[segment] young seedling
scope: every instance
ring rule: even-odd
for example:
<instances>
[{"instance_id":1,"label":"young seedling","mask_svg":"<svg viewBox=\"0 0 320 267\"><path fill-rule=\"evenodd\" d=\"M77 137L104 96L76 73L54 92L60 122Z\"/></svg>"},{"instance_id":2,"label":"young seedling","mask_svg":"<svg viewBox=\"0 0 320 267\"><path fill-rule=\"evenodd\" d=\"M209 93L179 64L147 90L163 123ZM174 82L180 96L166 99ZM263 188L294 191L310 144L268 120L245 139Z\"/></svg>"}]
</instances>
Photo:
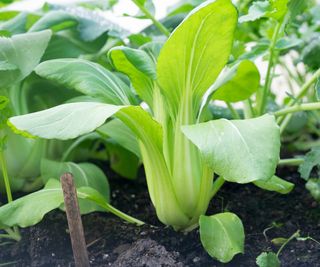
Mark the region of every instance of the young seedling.
<instances>
[{"instance_id":1,"label":"young seedling","mask_svg":"<svg viewBox=\"0 0 320 267\"><path fill-rule=\"evenodd\" d=\"M74 183L72 173L66 173L61 176L61 184L63 191L64 197L64 201L67 217L72 246L75 262L76 267L90 267L88 253L86 245L83 227L80 212L78 201L76 188Z\"/></svg>"},{"instance_id":2,"label":"young seedling","mask_svg":"<svg viewBox=\"0 0 320 267\"><path fill-rule=\"evenodd\" d=\"M278 238L274 238L271 242L276 245L280 245L280 247L277 252L278 253L270 252L264 252L259 255L256 260L256 262L259 267L279 267L281 266L281 262L279 258L280 255L283 250L289 243L290 242L295 239L298 241L305 241L310 240L320 245L320 242L311 237L307 236L308 237L301 237L300 234L300 230L298 230L288 238L281 238L283 237Z\"/></svg>"}]
</instances>

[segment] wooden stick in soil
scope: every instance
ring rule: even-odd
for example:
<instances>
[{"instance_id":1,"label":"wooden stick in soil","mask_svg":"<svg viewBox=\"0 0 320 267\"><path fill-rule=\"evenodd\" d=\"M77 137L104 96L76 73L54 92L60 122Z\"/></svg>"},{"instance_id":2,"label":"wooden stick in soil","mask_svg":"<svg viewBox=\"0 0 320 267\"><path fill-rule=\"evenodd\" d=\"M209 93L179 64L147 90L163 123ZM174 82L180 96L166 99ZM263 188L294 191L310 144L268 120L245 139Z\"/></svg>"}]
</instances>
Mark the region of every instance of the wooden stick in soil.
<instances>
[{"instance_id":1,"label":"wooden stick in soil","mask_svg":"<svg viewBox=\"0 0 320 267\"><path fill-rule=\"evenodd\" d=\"M90 267L89 261L84 234L83 228L77 196L77 194L73 179L73 175L70 173L65 173L60 178L64 196L65 207L66 211L71 241L75 263L75 267Z\"/></svg>"}]
</instances>

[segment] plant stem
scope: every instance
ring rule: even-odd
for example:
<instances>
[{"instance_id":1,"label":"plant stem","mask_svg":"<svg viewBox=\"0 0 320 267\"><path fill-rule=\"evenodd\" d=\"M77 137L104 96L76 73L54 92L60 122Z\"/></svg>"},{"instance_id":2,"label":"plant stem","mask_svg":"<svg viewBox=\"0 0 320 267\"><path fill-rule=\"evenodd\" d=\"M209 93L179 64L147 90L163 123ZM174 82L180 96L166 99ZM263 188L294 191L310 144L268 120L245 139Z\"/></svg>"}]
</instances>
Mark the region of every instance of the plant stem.
<instances>
[{"instance_id":1,"label":"plant stem","mask_svg":"<svg viewBox=\"0 0 320 267\"><path fill-rule=\"evenodd\" d=\"M5 188L7 196L8 203L12 202L13 200L10 184L10 182L7 169L7 165L5 159L4 153L1 147L0 156L0 163L2 170L3 177L5 185ZM19 241L21 238L18 227L14 227L12 231L10 228L5 230L8 232L9 238Z\"/></svg>"},{"instance_id":2,"label":"plant stem","mask_svg":"<svg viewBox=\"0 0 320 267\"><path fill-rule=\"evenodd\" d=\"M141 221L122 212L111 205L107 203L105 203L105 208L110 212L126 221L130 223L133 223L140 226L141 225L146 224L142 221Z\"/></svg>"},{"instance_id":3,"label":"plant stem","mask_svg":"<svg viewBox=\"0 0 320 267\"><path fill-rule=\"evenodd\" d=\"M0 151L0 163L2 168L2 172L5 185L6 192L7 196L7 199L9 203L13 201L11 190L9 178L8 174L7 167L3 151Z\"/></svg>"},{"instance_id":4,"label":"plant stem","mask_svg":"<svg viewBox=\"0 0 320 267\"><path fill-rule=\"evenodd\" d=\"M13 239L11 240L19 241L21 240L21 236L17 227L12 228L14 229L8 228L4 230L8 233L6 234L0 234L0 238Z\"/></svg>"},{"instance_id":5,"label":"plant stem","mask_svg":"<svg viewBox=\"0 0 320 267\"><path fill-rule=\"evenodd\" d=\"M277 255L278 258L281 252L284 248L291 240L300 236L300 230L297 230L295 233L284 242L278 251L276 255Z\"/></svg>"},{"instance_id":6,"label":"plant stem","mask_svg":"<svg viewBox=\"0 0 320 267\"><path fill-rule=\"evenodd\" d=\"M140 4L138 0L132 0L132 1L145 15L148 19L152 20L152 21L157 28L165 35L168 37L170 34L169 30L161 23L146 9L144 5Z\"/></svg>"},{"instance_id":7,"label":"plant stem","mask_svg":"<svg viewBox=\"0 0 320 267\"><path fill-rule=\"evenodd\" d=\"M266 78L262 94L260 106L259 113L261 116L264 112L267 100L267 97L271 86L272 80L271 74L274 63L275 48L278 37L283 23L277 22L277 24L273 34L271 42L269 48L269 58L267 71Z\"/></svg>"},{"instance_id":8,"label":"plant stem","mask_svg":"<svg viewBox=\"0 0 320 267\"><path fill-rule=\"evenodd\" d=\"M211 198L213 198L223 185L225 183L225 179L224 181L223 177L220 176L214 181L213 186L211 192Z\"/></svg>"},{"instance_id":9,"label":"plant stem","mask_svg":"<svg viewBox=\"0 0 320 267\"><path fill-rule=\"evenodd\" d=\"M239 114L235 108L234 108L230 102L226 102L226 103L228 107L231 112L234 119L241 119Z\"/></svg>"},{"instance_id":10,"label":"plant stem","mask_svg":"<svg viewBox=\"0 0 320 267\"><path fill-rule=\"evenodd\" d=\"M287 159L281 159L278 164L279 165L284 165L297 166L304 162L304 158L291 158Z\"/></svg>"},{"instance_id":11,"label":"plant stem","mask_svg":"<svg viewBox=\"0 0 320 267\"><path fill-rule=\"evenodd\" d=\"M19 262L17 261L11 261L13 262L0 263L0 267L2 267L16 264L17 263Z\"/></svg>"},{"instance_id":12,"label":"plant stem","mask_svg":"<svg viewBox=\"0 0 320 267\"><path fill-rule=\"evenodd\" d=\"M290 101L289 102L287 106L288 108L292 106L298 102L307 92L309 88L320 76L320 69L318 69L308 81L304 84L296 97ZM281 117L277 119L278 124L281 124L285 119L285 117Z\"/></svg>"},{"instance_id":13,"label":"plant stem","mask_svg":"<svg viewBox=\"0 0 320 267\"><path fill-rule=\"evenodd\" d=\"M255 114L251 99L250 98L248 99L243 102L244 106L244 115L245 119L247 119L255 117Z\"/></svg>"},{"instance_id":14,"label":"plant stem","mask_svg":"<svg viewBox=\"0 0 320 267\"><path fill-rule=\"evenodd\" d=\"M278 117L293 113L303 111L309 111L316 110L320 109L320 102L313 102L315 103L311 103L299 104L286 108L279 110L275 112L274 113L275 116Z\"/></svg>"}]
</instances>

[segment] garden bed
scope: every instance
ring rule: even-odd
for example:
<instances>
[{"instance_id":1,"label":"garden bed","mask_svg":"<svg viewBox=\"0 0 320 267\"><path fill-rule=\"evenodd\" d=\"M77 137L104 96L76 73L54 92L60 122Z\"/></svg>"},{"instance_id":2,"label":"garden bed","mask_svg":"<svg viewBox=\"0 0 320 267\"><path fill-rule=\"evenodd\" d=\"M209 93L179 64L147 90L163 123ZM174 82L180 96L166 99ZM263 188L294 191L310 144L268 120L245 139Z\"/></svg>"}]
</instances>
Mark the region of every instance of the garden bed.
<instances>
[{"instance_id":1,"label":"garden bed","mask_svg":"<svg viewBox=\"0 0 320 267\"><path fill-rule=\"evenodd\" d=\"M255 266L255 259L263 251L277 251L279 247L274 246L271 242L272 238L283 237L287 238L300 229L302 236L309 236L320 241L320 211L319 206L304 188L304 184L299 177L288 169L278 170L279 175L295 183L297 187L287 196L261 190L251 185L240 186L236 184L226 184L212 203L207 214L212 214L227 210L237 213L244 223L246 237L245 254L236 256L231 263L224 265L214 260L206 253L201 245L197 230L187 234L178 233L169 228L165 227L158 222L155 212L150 202L143 176L137 181L132 182L122 179L107 170L112 190L112 203L121 210L149 223L141 228L126 223L111 214L97 213L84 216L83 220L91 265L96 266L228 266ZM67 231L67 222L64 213L57 210L48 214L42 222L35 226L22 230L22 240L18 243L2 246L0 252L1 263L15 261L11 266L73 266L72 252L69 237ZM319 266L320 258L320 245L312 241L300 241L292 240L280 255L282 266L298 267L309 266ZM265 231L269 226L275 223L279 226Z\"/></svg>"}]
</instances>

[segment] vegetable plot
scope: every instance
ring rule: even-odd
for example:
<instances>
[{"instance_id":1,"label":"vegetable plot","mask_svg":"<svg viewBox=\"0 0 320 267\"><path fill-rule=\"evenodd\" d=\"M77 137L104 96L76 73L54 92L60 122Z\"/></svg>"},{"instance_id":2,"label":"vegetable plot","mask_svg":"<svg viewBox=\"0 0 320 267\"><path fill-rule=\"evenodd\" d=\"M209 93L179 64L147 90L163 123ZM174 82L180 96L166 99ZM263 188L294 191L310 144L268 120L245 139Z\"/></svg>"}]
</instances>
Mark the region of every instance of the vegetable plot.
<instances>
[{"instance_id":1,"label":"vegetable plot","mask_svg":"<svg viewBox=\"0 0 320 267\"><path fill-rule=\"evenodd\" d=\"M60 59L43 62L36 69L36 73L41 76L73 88L99 101L82 102L65 104L40 112L10 118L9 123L16 132L51 139L70 139L90 132L101 126L107 119L113 116L119 119L136 137L146 173L149 192L159 218L164 224L173 226L177 230L189 231L199 224L199 217L203 216L200 222L202 241L210 254L223 262L230 261L235 253L243 252L244 233L241 221L235 214L228 213L204 216L209 202L225 181L240 183L270 180L273 176L279 159L280 139L280 132L273 115L266 115L252 119L228 121L224 119L204 122L201 116L201 107L206 106L209 98L205 96L207 92L214 96L215 92L219 92L219 98L223 99L228 96L228 86L217 90L210 88L228 61L232 46L233 37L237 21L237 13L235 7L228 1L217 0L207 2L195 9L173 32L159 52L159 46L147 46L140 50L127 49L123 47L115 48L110 51L109 55L115 67L129 76L138 95L148 104L150 112L139 106L135 106L133 95L127 86L112 73L96 64L84 60L72 59ZM210 239L212 228L222 236L217 239ZM234 239L232 233L243 233ZM222 245L225 239L230 240L229 244ZM86 76L83 81L80 73L84 72ZM214 173L220 176L213 180Z\"/></svg>"},{"instance_id":2,"label":"vegetable plot","mask_svg":"<svg viewBox=\"0 0 320 267\"><path fill-rule=\"evenodd\" d=\"M113 170L129 179L135 179L139 164L143 164L150 198L159 220L177 231L188 232L198 227L202 244L210 256L224 263L231 261L236 254L244 252L245 233L241 218L227 209L218 214L207 214L208 206L225 183L247 184L251 183L257 187L282 194L288 194L295 185L275 175L277 165L300 165L299 172L308 181L306 186L315 199L319 199L319 179L315 178L314 169L319 167L319 149L315 148L304 157L280 160L281 142L297 135L304 126L316 137L319 132L315 123L318 114L303 117L303 122L296 123L294 113L318 110L320 106L317 99L308 95L308 103L300 103L320 75L315 63L307 60L312 52L304 51L302 59L314 72L309 78L294 77L301 90L283 99L282 108L275 101L277 95L271 92L276 66L282 62L280 56L304 42L289 34L294 21L305 7L298 1L256 1L248 9L238 2L237 9L231 0L210 0L198 5L200 1L188 1L173 9L164 24L154 18L154 7L151 1L132 0L142 11L135 17L151 19L154 25L135 35L130 35L120 27L105 20L100 25L90 12L81 12L77 9L48 5L30 22L30 14L20 14L13 19L20 27L12 27L12 21L0 25L0 29L14 33L30 32L0 39L0 48L5 48L0 55L0 90L1 130L1 162L5 187L10 203L0 207L0 229L16 232L17 226L24 227L36 224L50 211L57 208L64 209L62 191L57 180L62 173L68 171L74 174L82 214L97 211L110 212L131 223L141 225L145 223L124 213L111 205L109 184L105 175L98 167L90 163L71 163L73 150L86 141L99 140L94 148L86 149L84 159L99 159L100 153L107 153ZM22 176L36 178L38 189L45 183L45 188L13 201L5 161L14 155L16 140L26 145L18 172L8 163L9 174L20 184L10 184L14 190L24 190L28 179L17 180ZM45 87L39 106L29 108L26 98L41 87ZM278 257L284 246L276 253L262 253L256 262L262 266L265 261L274 261L280 265ZM258 68L252 61L258 57L267 59L266 78L262 81ZM43 151L49 144L60 145L59 156L55 157ZM51 95L50 90L57 90L57 101L46 100L46 94ZM179 25L171 32L163 24L176 25L179 20ZM223 101L227 108L217 107L213 101ZM191 10L182 21L176 15ZM26 87L29 94L22 94L21 87ZM255 45L248 50L251 41ZM14 82L21 83L15 89ZM269 27L263 31L265 23ZM301 146L306 150L304 141Z\"/></svg>"}]
</instances>

